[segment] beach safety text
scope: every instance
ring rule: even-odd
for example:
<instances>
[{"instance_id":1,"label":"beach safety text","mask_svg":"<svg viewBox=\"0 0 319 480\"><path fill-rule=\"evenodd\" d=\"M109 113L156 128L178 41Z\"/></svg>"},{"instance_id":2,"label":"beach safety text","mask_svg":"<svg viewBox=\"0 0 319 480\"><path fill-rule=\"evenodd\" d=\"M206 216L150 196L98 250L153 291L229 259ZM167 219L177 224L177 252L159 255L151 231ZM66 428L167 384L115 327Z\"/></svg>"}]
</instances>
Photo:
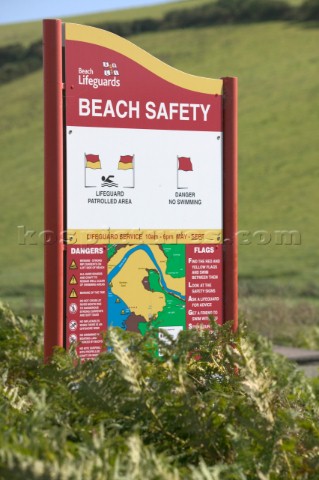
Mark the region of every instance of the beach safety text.
<instances>
[{"instance_id":1,"label":"beach safety text","mask_svg":"<svg viewBox=\"0 0 319 480\"><path fill-rule=\"evenodd\" d=\"M193 103L163 102L158 103L151 101L143 103L139 101L125 100L121 99L117 101L113 101L110 99L104 100L96 98L91 99L85 98L79 98L78 111L80 117L104 117L124 119L136 119L145 118L149 120L160 120L201 121L208 122L211 104Z\"/></svg>"}]
</instances>

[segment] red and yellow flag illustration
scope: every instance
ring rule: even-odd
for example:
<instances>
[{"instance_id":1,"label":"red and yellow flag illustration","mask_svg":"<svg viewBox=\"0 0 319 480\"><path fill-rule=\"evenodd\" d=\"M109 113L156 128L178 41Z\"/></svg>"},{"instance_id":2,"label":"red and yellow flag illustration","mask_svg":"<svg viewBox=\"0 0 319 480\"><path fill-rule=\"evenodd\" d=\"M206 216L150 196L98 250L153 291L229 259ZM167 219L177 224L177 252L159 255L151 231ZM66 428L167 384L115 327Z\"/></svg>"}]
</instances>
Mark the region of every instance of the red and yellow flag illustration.
<instances>
[{"instance_id":1,"label":"red and yellow flag illustration","mask_svg":"<svg viewBox=\"0 0 319 480\"><path fill-rule=\"evenodd\" d=\"M118 165L118 169L123 170L127 170L132 169L134 168L133 164L133 160L134 156L132 155L122 155L124 156L120 156L120 159Z\"/></svg>"},{"instance_id":2,"label":"red and yellow flag illustration","mask_svg":"<svg viewBox=\"0 0 319 480\"><path fill-rule=\"evenodd\" d=\"M178 170L189 171L193 171L193 168L192 163L190 157L178 157Z\"/></svg>"},{"instance_id":3,"label":"red and yellow flag illustration","mask_svg":"<svg viewBox=\"0 0 319 480\"><path fill-rule=\"evenodd\" d=\"M90 154L85 154L86 160L86 168L97 169L101 169L101 162L99 156L100 155Z\"/></svg>"}]
</instances>

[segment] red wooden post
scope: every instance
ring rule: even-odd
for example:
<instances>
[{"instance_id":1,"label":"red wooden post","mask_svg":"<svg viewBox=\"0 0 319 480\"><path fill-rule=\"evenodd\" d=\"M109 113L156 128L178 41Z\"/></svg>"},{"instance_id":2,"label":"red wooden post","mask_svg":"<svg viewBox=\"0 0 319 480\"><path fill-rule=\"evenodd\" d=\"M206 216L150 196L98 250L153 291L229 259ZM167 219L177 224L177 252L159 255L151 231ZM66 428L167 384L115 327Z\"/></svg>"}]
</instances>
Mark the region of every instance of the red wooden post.
<instances>
[{"instance_id":1,"label":"red wooden post","mask_svg":"<svg viewBox=\"0 0 319 480\"><path fill-rule=\"evenodd\" d=\"M63 245L62 241L63 223L63 119L62 46L62 24L60 20L44 20L43 24L44 84L44 152L45 158L44 181L45 237L44 254L45 274L44 345L44 353L45 361L49 360L55 346L63 346Z\"/></svg>"},{"instance_id":2,"label":"red wooden post","mask_svg":"<svg viewBox=\"0 0 319 480\"><path fill-rule=\"evenodd\" d=\"M224 83L223 94L223 126L224 130L223 153L223 210L224 254L224 322L232 320L234 330L238 329L238 247L237 243L238 217L238 201L237 197L238 193L237 181L238 169L238 123L237 78L233 77L226 77L222 79Z\"/></svg>"}]
</instances>

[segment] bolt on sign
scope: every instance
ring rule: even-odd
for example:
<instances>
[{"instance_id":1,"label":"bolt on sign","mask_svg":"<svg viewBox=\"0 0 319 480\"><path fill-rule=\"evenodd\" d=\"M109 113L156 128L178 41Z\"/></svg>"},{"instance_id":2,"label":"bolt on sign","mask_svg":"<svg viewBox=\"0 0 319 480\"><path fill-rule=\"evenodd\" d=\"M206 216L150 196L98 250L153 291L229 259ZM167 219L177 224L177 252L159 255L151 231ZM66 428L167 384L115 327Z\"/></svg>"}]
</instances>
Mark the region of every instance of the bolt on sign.
<instances>
[{"instance_id":1,"label":"bolt on sign","mask_svg":"<svg viewBox=\"0 0 319 480\"><path fill-rule=\"evenodd\" d=\"M60 232L64 231L64 242L48 242L45 247L45 356L49 357L55 344L67 348L74 344L81 359L92 359L104 350L102 333L113 326L145 334L151 326L166 331L174 338L184 329L208 329L212 315L219 324L229 320L237 321L237 254L235 237L237 216L236 184L237 170L237 84L235 78L210 79L191 75L170 67L125 39L103 30L70 23L62 24L60 20L44 20L45 151L45 228L57 234L49 238L61 238Z\"/></svg>"}]
</instances>

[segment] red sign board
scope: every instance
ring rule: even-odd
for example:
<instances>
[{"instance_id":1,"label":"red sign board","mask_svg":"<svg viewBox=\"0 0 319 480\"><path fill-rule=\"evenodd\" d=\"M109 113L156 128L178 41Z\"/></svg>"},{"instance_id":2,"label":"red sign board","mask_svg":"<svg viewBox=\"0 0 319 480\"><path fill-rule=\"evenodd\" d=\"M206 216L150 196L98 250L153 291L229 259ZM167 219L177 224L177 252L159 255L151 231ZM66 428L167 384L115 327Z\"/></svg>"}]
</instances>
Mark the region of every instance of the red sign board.
<instances>
[{"instance_id":1,"label":"red sign board","mask_svg":"<svg viewBox=\"0 0 319 480\"><path fill-rule=\"evenodd\" d=\"M63 61L62 56L61 23L57 21L44 21L46 193L46 227L56 232L64 230L66 234L65 245L46 245L46 329L45 333L46 357L50 356L54 344L69 347L74 343L81 359L93 358L103 350L102 332L114 326L144 334L151 325L167 331L175 338L182 329L209 328L212 315L219 323L237 319L236 198L236 80L197 77L175 70L124 39L99 29L73 24L64 24L65 41ZM66 116L61 115L64 97Z\"/></svg>"}]
</instances>

